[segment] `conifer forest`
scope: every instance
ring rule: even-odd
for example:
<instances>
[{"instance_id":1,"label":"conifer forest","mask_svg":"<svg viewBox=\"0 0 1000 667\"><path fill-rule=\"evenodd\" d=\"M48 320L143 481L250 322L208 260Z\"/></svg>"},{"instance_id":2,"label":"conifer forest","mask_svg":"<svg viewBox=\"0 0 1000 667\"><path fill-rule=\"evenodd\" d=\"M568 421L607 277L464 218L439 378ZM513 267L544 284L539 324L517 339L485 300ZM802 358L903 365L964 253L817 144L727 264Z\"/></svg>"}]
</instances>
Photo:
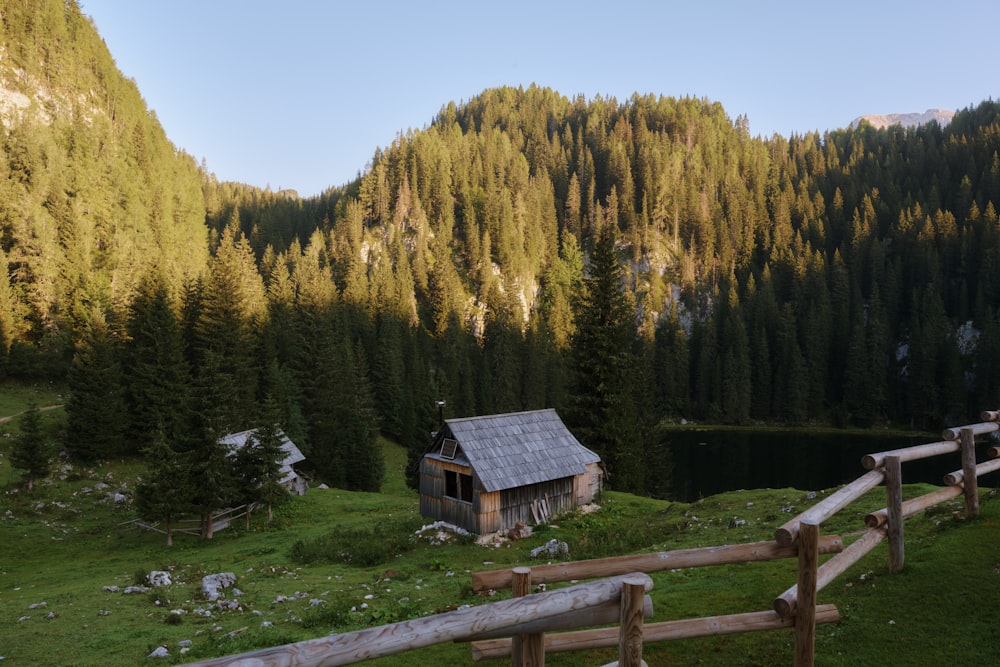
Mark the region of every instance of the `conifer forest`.
<instances>
[{"instance_id":1,"label":"conifer forest","mask_svg":"<svg viewBox=\"0 0 1000 667\"><path fill-rule=\"evenodd\" d=\"M747 122L711 100L634 95L628 99L571 97L541 87L489 89L461 104L446 101L431 125L386 139L356 180L312 198L218 179L170 141L133 82L123 76L77 0L25 0L6 5L0 21L0 258L0 375L11 379L67 383L65 451L82 461L145 454L159 462L156 480L168 482L178 456L201 472L199 508L221 506L210 477L219 472L218 435L277 423L308 456L316 479L341 488L377 491L382 474L378 434L407 445L415 462L438 424L440 400L445 418L555 407L580 441L603 457L616 490L669 496L669 422L939 428L1000 404L1000 103L989 100L959 111L950 124L876 130L870 125L798 136L751 137Z\"/></svg>"}]
</instances>

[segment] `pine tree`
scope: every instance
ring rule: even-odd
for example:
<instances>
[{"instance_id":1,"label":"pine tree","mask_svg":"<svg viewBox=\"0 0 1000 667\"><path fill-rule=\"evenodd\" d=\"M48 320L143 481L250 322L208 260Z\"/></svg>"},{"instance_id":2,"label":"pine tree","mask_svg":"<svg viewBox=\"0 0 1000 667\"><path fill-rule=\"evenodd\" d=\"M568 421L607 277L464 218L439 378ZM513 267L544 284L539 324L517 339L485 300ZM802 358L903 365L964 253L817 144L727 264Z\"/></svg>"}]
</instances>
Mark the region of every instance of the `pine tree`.
<instances>
[{"instance_id":1,"label":"pine tree","mask_svg":"<svg viewBox=\"0 0 1000 667\"><path fill-rule=\"evenodd\" d=\"M749 353L749 342L740 312L735 277L731 276L726 300L722 305L720 339L723 347L723 354L721 368L723 379L721 390L723 419L729 423L744 424L749 418L752 397L751 372Z\"/></svg>"},{"instance_id":2,"label":"pine tree","mask_svg":"<svg viewBox=\"0 0 1000 667\"><path fill-rule=\"evenodd\" d=\"M137 487L135 496L136 510L141 518L151 521L161 521L165 523L166 543L168 547L173 546L173 527L177 519L193 509L192 501L193 493L190 473L187 467L188 457L171 448L162 429L157 429L151 441L142 451L148 467Z\"/></svg>"},{"instance_id":3,"label":"pine tree","mask_svg":"<svg viewBox=\"0 0 1000 667\"><path fill-rule=\"evenodd\" d=\"M67 423L66 434L66 449L75 460L91 462L123 453L125 449L127 424L124 377L121 365L121 345L111 333L102 317L98 317L87 326L77 347L68 377L69 398L65 407Z\"/></svg>"},{"instance_id":4,"label":"pine tree","mask_svg":"<svg viewBox=\"0 0 1000 667\"><path fill-rule=\"evenodd\" d=\"M450 414L463 416L482 414L481 403L477 403L477 394L481 394L481 378L473 371L480 364L481 350L474 335L463 327L456 314L453 314L441 338L433 340L434 353L430 381L430 401L445 400Z\"/></svg>"},{"instance_id":5,"label":"pine tree","mask_svg":"<svg viewBox=\"0 0 1000 667\"><path fill-rule=\"evenodd\" d=\"M690 352L687 332L680 321L676 302L672 302L669 317L661 321L656 334L656 377L661 397L661 404L666 414L677 416L685 416L689 414L691 393L690 384Z\"/></svg>"},{"instance_id":6,"label":"pine tree","mask_svg":"<svg viewBox=\"0 0 1000 667\"><path fill-rule=\"evenodd\" d=\"M10 350L15 337L15 299L8 274L2 274L0 278L0 377L6 377ZM0 266L8 266L7 253L0 249ZM0 201L3 201L1 193Z\"/></svg>"},{"instance_id":7,"label":"pine tree","mask_svg":"<svg viewBox=\"0 0 1000 667\"><path fill-rule=\"evenodd\" d=\"M406 390L402 420L402 430L404 435L401 441L407 451L406 483L409 488L419 489L419 464L431 440L431 433L440 427L435 400L441 400L441 396L432 385L428 366L425 361L430 337L424 330L418 330L408 337L404 352L404 361L406 372Z\"/></svg>"},{"instance_id":8,"label":"pine tree","mask_svg":"<svg viewBox=\"0 0 1000 667\"><path fill-rule=\"evenodd\" d=\"M342 394L335 410L338 418L338 429L346 475L346 489L373 492L380 491L384 473L384 460L378 438L378 420L368 374L366 359L360 346L354 345L347 350L346 363L343 368L343 376L339 384Z\"/></svg>"},{"instance_id":9,"label":"pine tree","mask_svg":"<svg viewBox=\"0 0 1000 667\"><path fill-rule=\"evenodd\" d=\"M591 253L590 273L584 280L584 287L575 309L576 330L571 343L575 374L567 421L582 443L594 449L606 463L614 487L624 491L641 492L644 478L643 447L637 430L638 416L632 392L634 367L635 314L629 293L625 291L624 270L616 255L614 225L605 225Z\"/></svg>"},{"instance_id":10,"label":"pine tree","mask_svg":"<svg viewBox=\"0 0 1000 667\"><path fill-rule=\"evenodd\" d=\"M12 467L22 470L29 494L33 489L35 481L46 477L50 470L50 464L51 454L49 444L42 428L40 411L37 405L29 404L28 409L21 415L19 426L20 432L15 438L10 457Z\"/></svg>"},{"instance_id":11,"label":"pine tree","mask_svg":"<svg viewBox=\"0 0 1000 667\"><path fill-rule=\"evenodd\" d=\"M637 411L637 434L643 443L642 454L645 458L643 488L645 493L655 497L666 498L669 494L672 486L673 466L673 458L668 438L659 425L661 414L658 404L656 372L656 354L655 329L650 318L636 340L636 353L635 378L632 391ZM648 298L644 305L648 313L650 309L650 302Z\"/></svg>"},{"instance_id":12,"label":"pine tree","mask_svg":"<svg viewBox=\"0 0 1000 667\"><path fill-rule=\"evenodd\" d=\"M214 539L214 513L232 504L238 494L234 465L227 446L220 442L220 433L210 426L205 415L192 412L191 426L181 447L189 463L187 470L189 477L187 483L192 491L192 504L201 517L201 535L203 539Z\"/></svg>"},{"instance_id":13,"label":"pine tree","mask_svg":"<svg viewBox=\"0 0 1000 667\"><path fill-rule=\"evenodd\" d=\"M405 379L403 356L404 327L395 316L387 314L376 315L376 340L371 368L373 393L376 409L379 416L382 433L397 441L402 440L403 434L402 427L404 392L403 383Z\"/></svg>"},{"instance_id":14,"label":"pine tree","mask_svg":"<svg viewBox=\"0 0 1000 667\"><path fill-rule=\"evenodd\" d=\"M187 431L188 421L190 376L182 345L181 330L165 288L156 282L150 282L143 287L132 302L127 328L129 339L126 346L125 359L128 412L130 417L129 440L137 446L151 442L160 430L173 447Z\"/></svg>"},{"instance_id":15,"label":"pine tree","mask_svg":"<svg viewBox=\"0 0 1000 667\"><path fill-rule=\"evenodd\" d=\"M339 354L342 348L338 347L340 331L332 306L308 305L300 304L298 323L295 329L299 337L293 362L295 378L302 391L302 413L307 429L308 450L307 455L319 478L329 485L344 488L346 481L342 464L342 452L338 451L339 440L337 430L339 426L334 411L340 398L338 383L342 380L341 369L344 362Z\"/></svg>"},{"instance_id":16,"label":"pine tree","mask_svg":"<svg viewBox=\"0 0 1000 667\"><path fill-rule=\"evenodd\" d=\"M719 368L719 343L717 337L718 328L714 316L710 316L705 322L695 322L692 328L690 353L693 358L692 383L692 392L693 406L696 416L702 419L717 421L721 419L721 374Z\"/></svg>"},{"instance_id":17,"label":"pine tree","mask_svg":"<svg viewBox=\"0 0 1000 667\"><path fill-rule=\"evenodd\" d=\"M479 402L484 412L489 414L518 411L524 408L521 402L521 364L520 359L523 343L520 332L519 306L511 294L503 294L495 282L486 300L487 309L484 328L482 347L483 371L480 375L481 394L485 398Z\"/></svg>"},{"instance_id":18,"label":"pine tree","mask_svg":"<svg viewBox=\"0 0 1000 667\"><path fill-rule=\"evenodd\" d=\"M874 423L873 407L871 397L872 392L871 377L868 371L871 363L868 357L868 351L865 322L860 317L853 329L849 346L844 373L844 406L848 415L856 426L869 427Z\"/></svg>"},{"instance_id":19,"label":"pine tree","mask_svg":"<svg viewBox=\"0 0 1000 667\"><path fill-rule=\"evenodd\" d=\"M237 449L233 455L233 463L236 479L238 500L246 504L246 529L250 529L251 504L261 501L267 505L268 524L273 518L272 505L287 496L288 492L281 484L281 469L285 456L282 446L282 433L275 420L278 413L278 407L275 401L268 399L263 410L264 424L248 435L243 445Z\"/></svg>"},{"instance_id":20,"label":"pine tree","mask_svg":"<svg viewBox=\"0 0 1000 667\"><path fill-rule=\"evenodd\" d=\"M256 416L256 400L259 381L258 362L259 333L266 307L266 295L262 279L257 271L252 251L247 240L239 233L237 217L224 231L218 250L210 265L200 310L194 326L194 345L202 362L197 367L197 384L201 396L211 397L204 407L218 432L226 432L244 429Z\"/></svg>"},{"instance_id":21,"label":"pine tree","mask_svg":"<svg viewBox=\"0 0 1000 667\"><path fill-rule=\"evenodd\" d=\"M944 306L937 292L928 286L923 290L914 293L912 298L910 330L906 363L906 393L908 412L918 426L930 428L940 426L943 410L940 400L939 374L947 324L944 312Z\"/></svg>"}]
</instances>

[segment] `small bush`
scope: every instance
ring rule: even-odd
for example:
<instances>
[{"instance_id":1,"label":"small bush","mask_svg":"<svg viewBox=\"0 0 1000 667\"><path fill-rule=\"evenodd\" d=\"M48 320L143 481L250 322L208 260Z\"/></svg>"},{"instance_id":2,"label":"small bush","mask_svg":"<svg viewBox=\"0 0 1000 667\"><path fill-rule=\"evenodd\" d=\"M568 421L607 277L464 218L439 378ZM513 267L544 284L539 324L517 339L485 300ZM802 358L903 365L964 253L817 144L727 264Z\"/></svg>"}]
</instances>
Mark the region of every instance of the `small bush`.
<instances>
[{"instance_id":1,"label":"small bush","mask_svg":"<svg viewBox=\"0 0 1000 667\"><path fill-rule=\"evenodd\" d=\"M327 599L325 604L311 608L302 615L302 627L309 629L321 628L329 630L346 631L389 624L418 617L422 612L407 599L395 600L386 599L360 604L343 596L339 599Z\"/></svg>"},{"instance_id":2,"label":"small bush","mask_svg":"<svg viewBox=\"0 0 1000 667\"><path fill-rule=\"evenodd\" d=\"M329 533L313 540L298 540L292 546L290 556L297 564L332 563L342 563L360 567L370 567L386 563L413 549L415 542L412 538L414 530L420 526L412 520L403 520L398 522L376 524L371 529L343 529Z\"/></svg>"},{"instance_id":3,"label":"small bush","mask_svg":"<svg viewBox=\"0 0 1000 667\"><path fill-rule=\"evenodd\" d=\"M570 551L575 559L585 559L600 558L639 551L650 546L651 532L644 530L636 530L631 521L626 520L622 512L609 503L599 512L576 515L572 520L577 529L577 538L570 543Z\"/></svg>"},{"instance_id":4,"label":"small bush","mask_svg":"<svg viewBox=\"0 0 1000 667\"><path fill-rule=\"evenodd\" d=\"M302 627L309 629L315 628L336 629L342 629L350 627L358 621L351 613L351 606L344 601L328 601L328 604L321 605L311 608L302 615Z\"/></svg>"}]
</instances>

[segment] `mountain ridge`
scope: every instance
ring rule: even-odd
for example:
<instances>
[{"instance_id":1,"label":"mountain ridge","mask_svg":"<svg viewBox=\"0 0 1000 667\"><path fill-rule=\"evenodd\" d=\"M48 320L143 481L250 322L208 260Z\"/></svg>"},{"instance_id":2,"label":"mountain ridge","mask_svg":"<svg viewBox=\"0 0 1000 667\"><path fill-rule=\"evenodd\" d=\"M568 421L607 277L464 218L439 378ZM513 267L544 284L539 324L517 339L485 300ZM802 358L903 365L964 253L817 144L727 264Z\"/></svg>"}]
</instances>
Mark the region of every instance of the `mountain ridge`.
<instances>
[{"instance_id":1,"label":"mountain ridge","mask_svg":"<svg viewBox=\"0 0 1000 667\"><path fill-rule=\"evenodd\" d=\"M932 108L922 113L867 114L855 118L849 126L853 129L859 127L862 121L866 121L877 129L883 129L898 124L905 128L917 127L935 121L943 128L950 123L956 112L948 110Z\"/></svg>"}]
</instances>

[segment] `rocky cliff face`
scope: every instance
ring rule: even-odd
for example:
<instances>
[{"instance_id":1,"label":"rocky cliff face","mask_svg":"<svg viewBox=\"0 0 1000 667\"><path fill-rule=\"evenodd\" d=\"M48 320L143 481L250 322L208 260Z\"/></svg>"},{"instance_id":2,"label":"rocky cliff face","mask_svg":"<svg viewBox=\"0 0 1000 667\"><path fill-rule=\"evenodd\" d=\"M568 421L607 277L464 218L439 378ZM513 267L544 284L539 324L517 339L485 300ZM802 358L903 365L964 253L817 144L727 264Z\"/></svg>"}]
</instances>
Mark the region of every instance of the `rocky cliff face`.
<instances>
[{"instance_id":1,"label":"rocky cliff face","mask_svg":"<svg viewBox=\"0 0 1000 667\"><path fill-rule=\"evenodd\" d=\"M874 128L881 129L892 125L899 124L906 128L922 125L936 120L942 127L947 126L955 114L954 110L930 109L922 113L910 113L882 115L878 114L871 114L860 116L851 122L852 129L858 127L861 121L868 121Z\"/></svg>"}]
</instances>

